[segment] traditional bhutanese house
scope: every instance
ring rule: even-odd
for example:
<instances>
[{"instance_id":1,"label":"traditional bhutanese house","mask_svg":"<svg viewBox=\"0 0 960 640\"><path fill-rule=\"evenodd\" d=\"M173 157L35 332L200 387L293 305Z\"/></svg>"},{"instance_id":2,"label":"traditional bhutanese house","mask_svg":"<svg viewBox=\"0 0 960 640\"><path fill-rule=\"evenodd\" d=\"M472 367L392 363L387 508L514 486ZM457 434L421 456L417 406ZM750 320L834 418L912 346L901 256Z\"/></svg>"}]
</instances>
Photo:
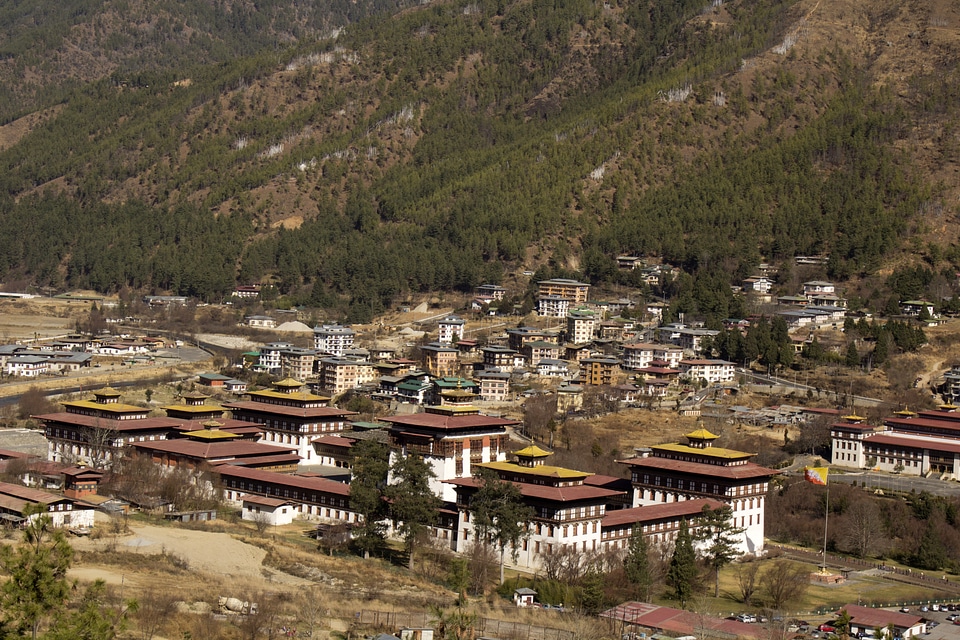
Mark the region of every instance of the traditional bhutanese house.
<instances>
[{"instance_id":1,"label":"traditional bhutanese house","mask_svg":"<svg viewBox=\"0 0 960 640\"><path fill-rule=\"evenodd\" d=\"M506 428L520 423L516 420L482 415L477 408L468 406L426 407L425 413L382 418L390 425L391 464L398 458L412 453L423 456L434 472L436 477L431 480L431 489L446 502L453 502L457 496L452 486L444 484L446 480L471 475L472 465L506 459L505 445L508 439Z\"/></svg>"},{"instance_id":2,"label":"traditional bhutanese house","mask_svg":"<svg viewBox=\"0 0 960 640\"><path fill-rule=\"evenodd\" d=\"M27 521L23 511L29 506L46 505L45 515L49 516L53 527L92 527L94 523L94 509L92 505L88 505L65 496L60 496L43 491L13 484L0 482L0 519L17 525ZM29 519L34 520L40 514L36 514Z\"/></svg>"},{"instance_id":3,"label":"traditional bhutanese house","mask_svg":"<svg viewBox=\"0 0 960 640\"><path fill-rule=\"evenodd\" d=\"M105 474L101 471L83 467L71 467L62 471L64 479L63 486L64 495L69 498L80 499L84 499L92 495L97 495L99 486Z\"/></svg>"},{"instance_id":4,"label":"traditional bhutanese house","mask_svg":"<svg viewBox=\"0 0 960 640\"><path fill-rule=\"evenodd\" d=\"M203 373L198 375L198 382L204 386L215 387L222 387L230 378L221 374L213 373Z\"/></svg>"},{"instance_id":5,"label":"traditional bhutanese house","mask_svg":"<svg viewBox=\"0 0 960 640\"><path fill-rule=\"evenodd\" d=\"M255 442L259 441L263 434L262 427L254 423L228 418L220 418L213 420L220 425L219 429L237 436L237 439L247 440ZM203 422L194 420L180 422L174 429L174 434L170 437L184 437L193 432L206 429L205 422L211 422L208 420Z\"/></svg>"},{"instance_id":6,"label":"traditional bhutanese house","mask_svg":"<svg viewBox=\"0 0 960 640\"><path fill-rule=\"evenodd\" d=\"M170 405L162 407L166 412L169 417L198 421L219 420L225 411L223 407L217 404L205 404L210 397L200 393L188 392L181 395L182 404Z\"/></svg>"},{"instance_id":7,"label":"traditional bhutanese house","mask_svg":"<svg viewBox=\"0 0 960 640\"><path fill-rule=\"evenodd\" d=\"M705 429L699 429L686 435L688 444L674 443L651 446L652 455L621 461L630 467L634 491L634 506L640 506L704 498L720 500L732 508L734 526L745 528L739 548L744 553L759 553L764 547L764 503L770 479L779 472L757 465L749 460L757 454L711 446L718 437Z\"/></svg>"},{"instance_id":8,"label":"traditional bhutanese house","mask_svg":"<svg viewBox=\"0 0 960 640\"><path fill-rule=\"evenodd\" d=\"M149 409L119 402L120 393L108 387L94 392L94 400L85 400L62 402L65 411L34 416L43 426L48 445L48 460L95 467L108 466L125 446L134 442L165 440L182 420L166 417L148 417Z\"/></svg>"},{"instance_id":9,"label":"traditional bhutanese house","mask_svg":"<svg viewBox=\"0 0 960 640\"><path fill-rule=\"evenodd\" d=\"M236 465L290 474L295 471L300 460L295 446L282 447L243 440L237 435L221 429L217 421L208 421L202 429L189 432L182 438L155 442L133 443L135 452L150 456L153 462L165 468L185 468L196 471L224 464Z\"/></svg>"},{"instance_id":10,"label":"traditional bhutanese house","mask_svg":"<svg viewBox=\"0 0 960 640\"><path fill-rule=\"evenodd\" d=\"M893 629L892 637L906 639L926 633L926 624L922 616L894 611L848 604L835 614L839 615L844 609L850 617L850 637L872 637L875 629L885 629L892 625Z\"/></svg>"},{"instance_id":11,"label":"traditional bhutanese house","mask_svg":"<svg viewBox=\"0 0 960 640\"><path fill-rule=\"evenodd\" d=\"M350 510L349 498L350 488L348 484L320 477L283 474L222 464L218 469L224 492L224 498L238 506L242 506L242 500L249 495L256 495L286 499L291 499L299 516L313 520L346 522L353 523L359 521L359 516Z\"/></svg>"},{"instance_id":12,"label":"traditional bhutanese house","mask_svg":"<svg viewBox=\"0 0 960 640\"><path fill-rule=\"evenodd\" d=\"M515 452L516 462L492 462L477 466L495 471L502 480L511 482L519 489L524 501L532 510L533 516L528 525L529 537L523 540L517 552L516 567L524 569L540 569L544 556L563 551L581 553L599 550L601 545L600 524L604 517L607 503L623 495L622 492L584 483L591 473L543 464L544 460L552 454L536 446L530 446ZM470 503L472 497L482 484L477 477L464 477L447 481L454 487L459 518L454 548L457 552L465 552L475 538ZM508 553L509 562L513 553Z\"/></svg>"},{"instance_id":13,"label":"traditional bhutanese house","mask_svg":"<svg viewBox=\"0 0 960 640\"><path fill-rule=\"evenodd\" d=\"M262 426L264 444L293 445L297 454L308 463L313 463L314 451L311 442L318 434L342 432L346 427L348 417L357 413L328 406L330 398L302 391L302 383L291 378L274 383L274 390L248 391L249 400L225 403L224 407L231 410L234 418Z\"/></svg>"}]
</instances>

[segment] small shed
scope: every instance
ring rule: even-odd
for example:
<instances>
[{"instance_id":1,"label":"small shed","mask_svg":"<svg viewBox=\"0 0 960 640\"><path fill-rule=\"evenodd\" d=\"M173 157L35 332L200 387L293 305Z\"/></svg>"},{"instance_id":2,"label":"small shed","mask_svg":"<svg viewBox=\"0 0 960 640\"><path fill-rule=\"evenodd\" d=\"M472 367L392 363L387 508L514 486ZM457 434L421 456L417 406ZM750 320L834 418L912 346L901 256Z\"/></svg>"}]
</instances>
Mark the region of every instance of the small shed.
<instances>
[{"instance_id":1,"label":"small shed","mask_svg":"<svg viewBox=\"0 0 960 640\"><path fill-rule=\"evenodd\" d=\"M516 606L521 607L527 607L533 605L537 595L537 591L524 587L515 589L513 597Z\"/></svg>"},{"instance_id":2,"label":"small shed","mask_svg":"<svg viewBox=\"0 0 960 640\"><path fill-rule=\"evenodd\" d=\"M292 523L298 513L292 500L280 498L247 494L242 497L242 519L255 522L262 521L272 526L282 526Z\"/></svg>"}]
</instances>

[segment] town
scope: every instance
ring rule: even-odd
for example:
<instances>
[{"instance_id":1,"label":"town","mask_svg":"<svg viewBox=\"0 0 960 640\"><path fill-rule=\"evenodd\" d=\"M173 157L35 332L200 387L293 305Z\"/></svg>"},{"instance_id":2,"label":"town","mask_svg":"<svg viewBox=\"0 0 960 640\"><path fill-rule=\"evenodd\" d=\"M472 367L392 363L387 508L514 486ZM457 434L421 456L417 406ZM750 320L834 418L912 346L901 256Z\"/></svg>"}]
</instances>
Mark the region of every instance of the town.
<instances>
[{"instance_id":1,"label":"town","mask_svg":"<svg viewBox=\"0 0 960 640\"><path fill-rule=\"evenodd\" d=\"M709 537L700 537L710 516L729 548L715 558L716 571L735 560L768 556L768 495L799 470L776 461L759 464L756 452L725 445L745 426L787 440L819 428L821 440L803 460L839 471L875 474L878 487L890 476L902 490L912 477L949 487L960 471L960 413L952 402L960 391L960 369L947 370L925 390L931 409L899 407L837 391L834 402L815 402L823 391L772 364L811 356L811 345L840 344L851 318L831 282L806 281L796 295L770 300L770 280L763 274L745 280L741 294L772 314L725 320L722 331L668 320L663 301L639 307L629 299L595 301L588 284L560 277L536 282L536 305L529 324L498 314L508 290L496 285L480 285L459 311L399 310L420 318L390 332L331 323L305 324L289 313L242 313L242 325L262 336L276 331L285 338L230 349L221 367L176 381L176 400L157 406L148 384L144 402L129 403L117 386L139 365L182 360L192 338L165 337L138 318L113 318L105 301L93 305L99 331L0 345L0 364L9 381L55 381L107 368L110 381L55 400L55 408L28 415L42 431L45 455L0 449L8 482L0 485L0 511L8 523L22 526L37 517L36 505L44 504L53 524L84 536L97 527L95 513L153 512L182 523L212 521L220 508L232 509L259 529L309 525L322 546L380 551L392 540L402 544L411 568L420 547L438 547L469 558L478 546L498 545L500 572L562 579L632 552L638 535L653 554L668 559L689 527L695 528L697 553L709 558ZM648 421L679 421L674 437L615 452L604 473L568 467L550 460L571 450L577 423L620 418L629 412L641 412ZM771 323L785 334L764 371L714 356L730 338ZM479 518L486 493L500 485L509 486L520 528L507 533L504 514ZM935 327L937 309L926 301L907 301L894 321ZM625 625L671 631L643 621L650 610L627 603L602 614ZM142 303L162 317L192 303L184 297L148 296ZM759 637L750 622L717 620L715 633ZM926 631L921 617L890 617L903 637ZM237 307L256 305L261 287L247 285L233 293ZM751 389L794 402L747 406ZM821 580L844 579L842 565L829 572L824 553ZM517 604L534 604L536 591L517 586ZM847 607L855 623L877 616ZM177 492L160 491L163 478L176 478ZM620 257L621 268L640 268L639 258ZM669 267L643 268L645 277L658 278ZM410 498L421 498L419 509L403 510ZM149 464L151 482L135 482ZM238 346L223 335L204 339ZM835 362L848 355L837 345Z\"/></svg>"}]
</instances>

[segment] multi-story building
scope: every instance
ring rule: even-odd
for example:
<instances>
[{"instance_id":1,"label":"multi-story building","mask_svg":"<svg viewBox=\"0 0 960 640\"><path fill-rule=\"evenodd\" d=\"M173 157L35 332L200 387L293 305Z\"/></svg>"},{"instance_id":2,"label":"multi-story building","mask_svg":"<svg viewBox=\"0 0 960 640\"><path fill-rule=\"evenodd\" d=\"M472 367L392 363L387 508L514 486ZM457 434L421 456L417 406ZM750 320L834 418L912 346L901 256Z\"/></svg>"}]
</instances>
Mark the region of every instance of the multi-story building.
<instances>
[{"instance_id":1,"label":"multi-story building","mask_svg":"<svg viewBox=\"0 0 960 640\"><path fill-rule=\"evenodd\" d=\"M479 299L493 301L502 301L506 294L506 289L500 286L491 284L484 284L475 288L474 295Z\"/></svg>"},{"instance_id":2,"label":"multi-story building","mask_svg":"<svg viewBox=\"0 0 960 640\"><path fill-rule=\"evenodd\" d=\"M551 454L534 445L515 453L517 462L501 461L478 465L496 472L502 480L512 482L519 489L524 501L533 511L533 517L528 524L529 535L517 550L517 567L532 569L541 567L544 557L564 550L578 554L599 550L601 545L601 525L608 503L622 496L623 492L585 483L590 473L543 464L544 459ZM470 500L482 484L476 477L462 477L448 480L455 490L458 514L457 533L454 537L454 549L458 552L465 552L475 540Z\"/></svg>"},{"instance_id":3,"label":"multi-story building","mask_svg":"<svg viewBox=\"0 0 960 640\"><path fill-rule=\"evenodd\" d=\"M282 370L282 365L283 361L282 354L285 350L293 348L292 343L282 342L274 342L263 345L260 349L258 358L256 368L272 375L279 375Z\"/></svg>"},{"instance_id":4,"label":"multi-story building","mask_svg":"<svg viewBox=\"0 0 960 640\"><path fill-rule=\"evenodd\" d=\"M223 486L224 499L236 506L240 506L245 496L249 495L288 499L291 500L300 517L310 520L355 523L359 521L359 515L350 509L350 485L321 477L293 475L231 465L223 465L217 469Z\"/></svg>"},{"instance_id":5,"label":"multi-story building","mask_svg":"<svg viewBox=\"0 0 960 640\"><path fill-rule=\"evenodd\" d=\"M185 421L181 419L166 417L148 417L149 408L120 403L121 393L108 387L94 392L94 400L84 400L61 402L65 411L34 416L43 426L48 445L48 460L97 468L107 467L120 454L124 447L135 442L162 440L167 438Z\"/></svg>"},{"instance_id":6,"label":"multi-story building","mask_svg":"<svg viewBox=\"0 0 960 640\"><path fill-rule=\"evenodd\" d=\"M824 281L809 281L803 283L803 295L806 297L817 294L835 294L836 292L835 286L833 283Z\"/></svg>"},{"instance_id":7,"label":"multi-story building","mask_svg":"<svg viewBox=\"0 0 960 640\"><path fill-rule=\"evenodd\" d=\"M280 375L286 378L291 378L302 382L314 377L317 358L317 352L311 349L295 347L290 347L281 351L281 368Z\"/></svg>"},{"instance_id":8,"label":"multi-story building","mask_svg":"<svg viewBox=\"0 0 960 640\"><path fill-rule=\"evenodd\" d=\"M375 379L375 368L371 363L342 357L323 358L320 362L321 370L320 374L321 386L326 392L338 395L365 384L372 383Z\"/></svg>"},{"instance_id":9,"label":"multi-story building","mask_svg":"<svg viewBox=\"0 0 960 640\"><path fill-rule=\"evenodd\" d=\"M736 375L734 363L722 360L712 359L685 359L680 361L679 366L681 376L690 378L692 380L704 380L709 384L715 384L733 382Z\"/></svg>"},{"instance_id":10,"label":"multi-story building","mask_svg":"<svg viewBox=\"0 0 960 640\"><path fill-rule=\"evenodd\" d=\"M423 456L434 472L436 477L431 480L431 489L445 501L452 502L457 498L453 486L444 481L471 476L474 465L506 459L507 427L517 425L520 421L483 415L475 407L426 407L425 413L387 417L382 420L390 424L391 465L398 457L413 454Z\"/></svg>"},{"instance_id":11,"label":"multi-story building","mask_svg":"<svg viewBox=\"0 0 960 640\"><path fill-rule=\"evenodd\" d=\"M522 351L525 357L527 365L531 367L536 367L539 362L544 359L548 359L555 360L559 358L561 351L561 347L555 343L542 341L532 341L524 344Z\"/></svg>"},{"instance_id":12,"label":"multi-story building","mask_svg":"<svg viewBox=\"0 0 960 640\"><path fill-rule=\"evenodd\" d=\"M550 317L563 318L567 316L571 305L571 299L562 296L552 295L540 295L537 300L537 314L543 317Z\"/></svg>"},{"instance_id":13,"label":"multi-story building","mask_svg":"<svg viewBox=\"0 0 960 640\"><path fill-rule=\"evenodd\" d=\"M622 363L622 368L634 370L650 366L650 362L656 359L655 353L662 345L639 343L623 344Z\"/></svg>"},{"instance_id":14,"label":"multi-story building","mask_svg":"<svg viewBox=\"0 0 960 640\"><path fill-rule=\"evenodd\" d=\"M478 373L476 377L479 383L479 394L481 400L491 402L503 402L507 400L509 393L509 389L510 373L496 370L485 370Z\"/></svg>"},{"instance_id":15,"label":"multi-story building","mask_svg":"<svg viewBox=\"0 0 960 640\"><path fill-rule=\"evenodd\" d=\"M423 368L432 375L436 377L456 376L459 372L459 351L447 345L436 343L431 343L420 347Z\"/></svg>"},{"instance_id":16,"label":"multi-story building","mask_svg":"<svg viewBox=\"0 0 960 640\"><path fill-rule=\"evenodd\" d=\"M567 315L567 340L576 344L582 344L590 342L594 337L598 329L597 319L594 313L586 310L572 310Z\"/></svg>"},{"instance_id":17,"label":"multi-story building","mask_svg":"<svg viewBox=\"0 0 960 640\"><path fill-rule=\"evenodd\" d=\"M717 500L731 507L733 525L745 529L739 548L743 553L759 554L764 548L764 505L770 478L776 475L777 471L760 466L750 461L756 454L711 446L717 437L703 428L686 435L688 444L669 444L653 445L651 456L634 458L622 461L630 467L634 493L634 507L707 498Z\"/></svg>"},{"instance_id":18,"label":"multi-story building","mask_svg":"<svg viewBox=\"0 0 960 640\"><path fill-rule=\"evenodd\" d=\"M317 326L314 329L314 349L323 354L327 354L337 356L342 356L345 350L352 349L354 344L355 333L353 329L349 327L336 324Z\"/></svg>"},{"instance_id":19,"label":"multi-story building","mask_svg":"<svg viewBox=\"0 0 960 640\"><path fill-rule=\"evenodd\" d=\"M442 344L451 344L464 337L464 333L465 321L457 315L451 315L439 321L438 326L438 342Z\"/></svg>"},{"instance_id":20,"label":"multi-story building","mask_svg":"<svg viewBox=\"0 0 960 640\"><path fill-rule=\"evenodd\" d=\"M596 357L598 358L586 358L580 361L580 380L582 384L595 386L616 384L620 371L619 361L615 358Z\"/></svg>"},{"instance_id":21,"label":"multi-story building","mask_svg":"<svg viewBox=\"0 0 960 640\"><path fill-rule=\"evenodd\" d=\"M296 380L287 379L274 383L273 390L247 391L249 400L225 403L224 407L231 410L234 418L260 425L263 432L262 443L283 445L293 445L297 454L308 463L312 463L314 454L311 440L318 435L343 431L346 427L347 417L357 413L328 406L330 398L302 391L303 384Z\"/></svg>"},{"instance_id":22,"label":"multi-story building","mask_svg":"<svg viewBox=\"0 0 960 640\"><path fill-rule=\"evenodd\" d=\"M555 331L539 329L534 327L523 326L506 330L509 348L520 352L528 342L549 342L555 344L559 344L559 334Z\"/></svg>"},{"instance_id":23,"label":"multi-story building","mask_svg":"<svg viewBox=\"0 0 960 640\"><path fill-rule=\"evenodd\" d=\"M564 298L575 304L582 304L587 302L590 286L589 284L583 283L570 279L557 278L538 282L538 297L542 298L546 296L556 296Z\"/></svg>"}]
</instances>

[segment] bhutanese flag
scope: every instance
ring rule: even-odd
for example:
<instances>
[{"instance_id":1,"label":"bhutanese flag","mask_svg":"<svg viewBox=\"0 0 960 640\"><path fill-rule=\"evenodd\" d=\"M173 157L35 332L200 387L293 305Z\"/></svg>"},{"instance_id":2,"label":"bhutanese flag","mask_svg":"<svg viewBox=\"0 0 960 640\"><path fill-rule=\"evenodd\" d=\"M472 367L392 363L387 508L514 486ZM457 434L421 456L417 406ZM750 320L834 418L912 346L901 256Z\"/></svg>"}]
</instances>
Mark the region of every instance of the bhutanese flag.
<instances>
[{"instance_id":1,"label":"bhutanese flag","mask_svg":"<svg viewBox=\"0 0 960 640\"><path fill-rule=\"evenodd\" d=\"M804 467L804 479L808 482L819 485L827 485L828 467Z\"/></svg>"}]
</instances>

